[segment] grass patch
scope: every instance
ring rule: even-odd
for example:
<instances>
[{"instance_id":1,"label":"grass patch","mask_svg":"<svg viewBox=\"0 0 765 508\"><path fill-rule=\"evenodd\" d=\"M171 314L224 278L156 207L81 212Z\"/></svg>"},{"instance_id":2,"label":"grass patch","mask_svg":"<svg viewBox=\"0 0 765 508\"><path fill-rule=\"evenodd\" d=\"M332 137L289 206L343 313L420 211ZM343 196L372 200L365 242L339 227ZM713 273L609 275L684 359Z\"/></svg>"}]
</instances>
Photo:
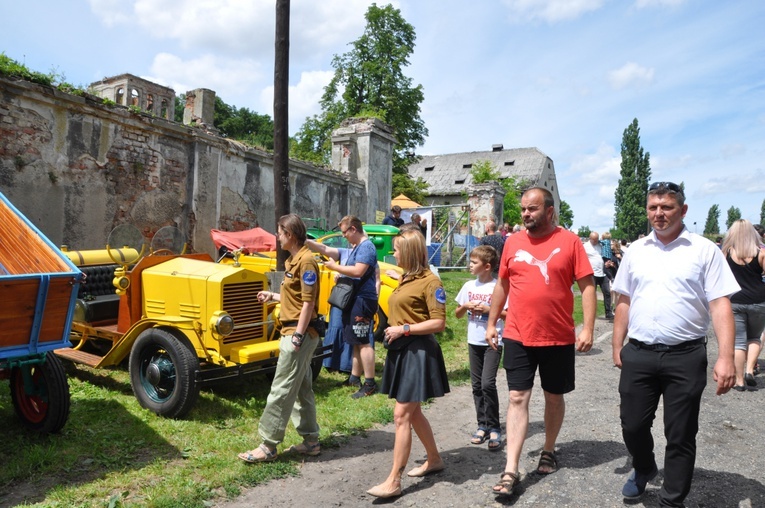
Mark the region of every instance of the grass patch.
<instances>
[{"instance_id":1,"label":"grass patch","mask_svg":"<svg viewBox=\"0 0 765 508\"><path fill-rule=\"evenodd\" d=\"M257 427L269 390L269 382L265 377L257 376L216 386L203 391L197 404L186 420L168 420L141 409L133 395L125 368L95 370L78 366L69 377L72 405L68 423L59 435L38 436L23 430L14 414L7 382L0 383L0 422L3 426L3 466L0 470L0 506L23 504L45 507L63 506L84 507L206 507L221 499L239 496L242 488L259 484L274 478L297 474L301 458L284 456L272 463L248 466L238 460L235 454L258 445ZM314 386L323 448L342 446L350 436L362 433L374 425L392 421L393 401L383 396L351 400L352 389L335 387L344 375L323 371ZM454 298L464 282L472 278L467 272L443 272L442 277L447 293L447 330L439 337L451 383L458 385L469 382L465 321L456 319ZM282 449L301 441L290 424ZM385 351L377 345L377 376L381 373Z\"/></svg>"}]
</instances>

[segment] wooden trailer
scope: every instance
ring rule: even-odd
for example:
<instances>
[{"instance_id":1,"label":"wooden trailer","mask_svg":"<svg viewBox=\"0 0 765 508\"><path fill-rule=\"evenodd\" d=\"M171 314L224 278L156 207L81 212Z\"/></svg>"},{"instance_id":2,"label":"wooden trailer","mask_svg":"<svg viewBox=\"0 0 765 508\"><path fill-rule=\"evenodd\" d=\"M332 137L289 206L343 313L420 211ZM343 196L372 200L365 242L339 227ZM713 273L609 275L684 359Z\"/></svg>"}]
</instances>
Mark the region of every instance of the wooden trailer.
<instances>
[{"instance_id":1,"label":"wooden trailer","mask_svg":"<svg viewBox=\"0 0 765 508\"><path fill-rule=\"evenodd\" d=\"M40 432L56 432L64 426L69 414L69 389L63 366L52 350L70 346L69 337L77 291L82 280L82 273L0 192L0 379L10 379L12 405L25 427Z\"/></svg>"}]
</instances>

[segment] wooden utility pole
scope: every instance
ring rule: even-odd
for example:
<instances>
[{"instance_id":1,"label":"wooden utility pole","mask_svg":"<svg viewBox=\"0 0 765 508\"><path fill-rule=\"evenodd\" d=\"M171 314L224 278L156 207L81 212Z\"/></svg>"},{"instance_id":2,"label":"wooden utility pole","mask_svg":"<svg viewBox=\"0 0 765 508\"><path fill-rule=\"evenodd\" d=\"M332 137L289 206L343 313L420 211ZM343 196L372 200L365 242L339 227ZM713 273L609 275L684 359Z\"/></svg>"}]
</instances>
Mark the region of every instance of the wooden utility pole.
<instances>
[{"instance_id":1,"label":"wooden utility pole","mask_svg":"<svg viewBox=\"0 0 765 508\"><path fill-rule=\"evenodd\" d=\"M288 153L288 97L289 75L290 0L276 0L275 30L274 102L273 110L274 116L274 179L275 221L276 225L281 216L290 213L290 199ZM277 271L283 271L288 252L277 248Z\"/></svg>"}]
</instances>

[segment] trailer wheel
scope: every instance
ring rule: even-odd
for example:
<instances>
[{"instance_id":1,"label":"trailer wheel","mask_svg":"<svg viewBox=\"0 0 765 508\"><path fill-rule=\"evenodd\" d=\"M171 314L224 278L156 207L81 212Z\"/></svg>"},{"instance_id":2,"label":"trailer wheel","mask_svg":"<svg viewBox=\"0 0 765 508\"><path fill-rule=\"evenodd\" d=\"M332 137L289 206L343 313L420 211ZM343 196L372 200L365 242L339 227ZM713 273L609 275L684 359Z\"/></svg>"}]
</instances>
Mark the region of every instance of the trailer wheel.
<instances>
[{"instance_id":1,"label":"trailer wheel","mask_svg":"<svg viewBox=\"0 0 765 508\"><path fill-rule=\"evenodd\" d=\"M12 401L15 409L24 426L31 430L42 433L55 433L62 429L68 418L70 407L70 398L69 387L64 368L61 362L52 352L48 352L44 363L12 368L10 383ZM30 376L32 392L28 394L24 381L25 370Z\"/></svg>"},{"instance_id":2,"label":"trailer wheel","mask_svg":"<svg viewBox=\"0 0 765 508\"><path fill-rule=\"evenodd\" d=\"M380 343L384 341L385 335L385 330L388 326L388 319L385 313L382 309L378 307L374 322L374 326L375 326L373 334L375 341Z\"/></svg>"},{"instance_id":3,"label":"trailer wheel","mask_svg":"<svg viewBox=\"0 0 765 508\"><path fill-rule=\"evenodd\" d=\"M129 359L129 370L132 389L141 406L161 416L172 418L181 418L189 412L198 398L199 388L195 380L195 373L199 366L199 362L194 351L185 338L179 338L164 329L152 328L141 333L132 348Z\"/></svg>"},{"instance_id":4,"label":"trailer wheel","mask_svg":"<svg viewBox=\"0 0 765 508\"><path fill-rule=\"evenodd\" d=\"M323 364L323 359L319 358L317 359L313 359L310 366L312 373L312 381L316 381L321 371Z\"/></svg>"}]
</instances>

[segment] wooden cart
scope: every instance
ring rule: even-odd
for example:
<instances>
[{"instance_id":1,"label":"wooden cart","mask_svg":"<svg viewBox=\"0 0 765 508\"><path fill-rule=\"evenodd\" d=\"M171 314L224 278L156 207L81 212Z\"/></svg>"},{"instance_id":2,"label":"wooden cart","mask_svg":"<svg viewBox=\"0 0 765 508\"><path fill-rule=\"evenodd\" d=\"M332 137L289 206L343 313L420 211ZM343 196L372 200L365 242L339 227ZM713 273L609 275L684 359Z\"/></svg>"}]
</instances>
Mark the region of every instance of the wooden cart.
<instances>
[{"instance_id":1,"label":"wooden cart","mask_svg":"<svg viewBox=\"0 0 765 508\"><path fill-rule=\"evenodd\" d=\"M69 336L77 291L82 279L82 273L0 192L0 379L10 379L11 397L16 412L26 428L41 432L55 432L61 429L68 418L70 402L69 388L62 363L53 353L55 349L70 346Z\"/></svg>"}]
</instances>

